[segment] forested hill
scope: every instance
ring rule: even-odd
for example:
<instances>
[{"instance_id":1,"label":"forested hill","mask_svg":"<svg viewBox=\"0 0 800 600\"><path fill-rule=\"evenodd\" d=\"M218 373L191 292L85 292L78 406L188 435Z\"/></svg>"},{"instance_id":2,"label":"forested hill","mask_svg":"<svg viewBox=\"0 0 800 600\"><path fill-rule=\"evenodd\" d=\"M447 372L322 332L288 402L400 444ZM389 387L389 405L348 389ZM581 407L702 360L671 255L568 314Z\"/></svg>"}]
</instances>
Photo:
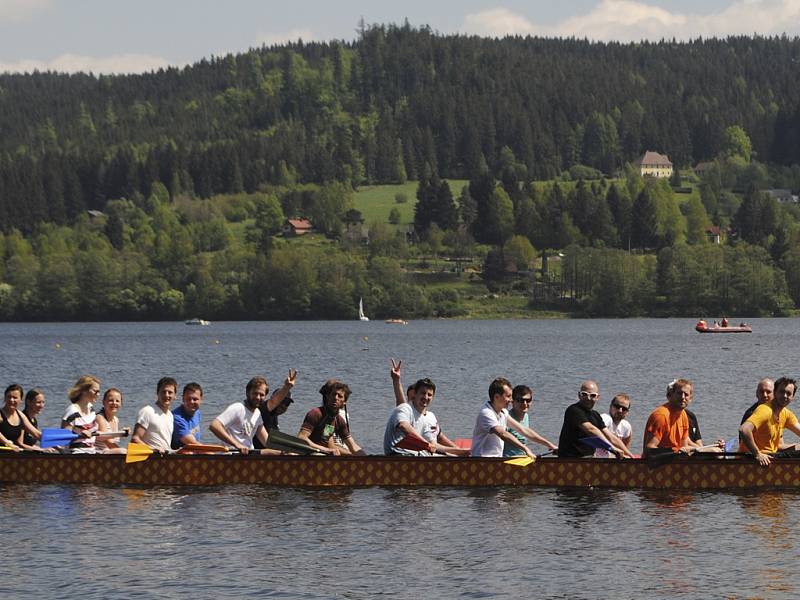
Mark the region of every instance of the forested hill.
<instances>
[{"instance_id":1,"label":"forested hill","mask_svg":"<svg viewBox=\"0 0 800 600\"><path fill-rule=\"evenodd\" d=\"M755 157L762 163L800 164L800 39L742 38L631 44L514 37L501 40L437 35L424 28L380 26L365 28L357 41L287 45L201 61L189 67L135 76L96 76L46 73L0 76L0 224L29 231L38 220L66 221L87 208L103 208L109 199L148 194L154 181L162 181L169 191L204 197L217 193L253 191L266 183L343 181L352 185L392 182L419 177L426 163L443 178L470 178L483 159L497 174L502 149L509 147L528 178L547 179L576 164L584 164L611 173L647 149L667 154L679 166L717 156L727 127L740 125L750 137Z\"/></svg>"}]
</instances>

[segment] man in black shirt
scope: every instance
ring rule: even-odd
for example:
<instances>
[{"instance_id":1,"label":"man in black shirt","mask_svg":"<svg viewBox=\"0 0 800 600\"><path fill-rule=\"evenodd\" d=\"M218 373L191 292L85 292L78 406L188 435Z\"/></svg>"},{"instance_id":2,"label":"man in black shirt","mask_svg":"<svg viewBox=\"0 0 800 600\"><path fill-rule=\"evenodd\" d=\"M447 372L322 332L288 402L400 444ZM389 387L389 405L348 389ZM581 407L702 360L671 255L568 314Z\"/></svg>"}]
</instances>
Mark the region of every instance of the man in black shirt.
<instances>
[{"instance_id":1,"label":"man in black shirt","mask_svg":"<svg viewBox=\"0 0 800 600\"><path fill-rule=\"evenodd\" d=\"M593 381L584 381L581 386L578 396L578 402L569 406L565 412L564 421L559 439L558 457L592 457L596 447L580 441L584 437L595 437L608 442L616 456L634 458L618 436L607 428L601 416L594 408L600 396L597 384Z\"/></svg>"}]
</instances>

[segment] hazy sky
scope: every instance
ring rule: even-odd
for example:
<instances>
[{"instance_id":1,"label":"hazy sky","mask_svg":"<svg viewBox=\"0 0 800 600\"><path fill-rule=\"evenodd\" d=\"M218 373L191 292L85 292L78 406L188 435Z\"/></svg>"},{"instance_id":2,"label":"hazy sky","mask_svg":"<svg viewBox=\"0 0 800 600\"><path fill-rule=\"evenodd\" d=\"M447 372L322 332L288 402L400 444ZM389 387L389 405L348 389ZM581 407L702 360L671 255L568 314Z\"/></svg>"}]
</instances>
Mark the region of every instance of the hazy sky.
<instances>
[{"instance_id":1,"label":"hazy sky","mask_svg":"<svg viewBox=\"0 0 800 600\"><path fill-rule=\"evenodd\" d=\"M467 0L434 2L415 0L327 0L0 0L0 72L42 70L110 72L140 72L169 65L183 65L207 57L300 38L307 40L354 39L356 26L362 16L367 23L402 23L406 18L413 26L428 25L437 32L503 36L507 34L584 37L596 40L630 40L671 38L722 37L733 34L800 35L800 0Z\"/></svg>"}]
</instances>

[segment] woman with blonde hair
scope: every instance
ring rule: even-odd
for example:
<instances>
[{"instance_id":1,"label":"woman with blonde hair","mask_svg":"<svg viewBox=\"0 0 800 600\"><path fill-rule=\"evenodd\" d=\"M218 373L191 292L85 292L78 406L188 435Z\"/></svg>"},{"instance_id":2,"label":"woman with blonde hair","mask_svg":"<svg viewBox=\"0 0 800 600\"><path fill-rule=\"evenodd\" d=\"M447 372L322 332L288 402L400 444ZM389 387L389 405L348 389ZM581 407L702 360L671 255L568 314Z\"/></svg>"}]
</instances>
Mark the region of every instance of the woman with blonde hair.
<instances>
[{"instance_id":1,"label":"woman with blonde hair","mask_svg":"<svg viewBox=\"0 0 800 600\"><path fill-rule=\"evenodd\" d=\"M100 392L100 380L92 375L85 375L80 377L68 392L70 403L65 412L61 424L62 428L70 430L79 437L70 443L69 450L73 453L95 453L95 437L98 427L93 404Z\"/></svg>"}]
</instances>

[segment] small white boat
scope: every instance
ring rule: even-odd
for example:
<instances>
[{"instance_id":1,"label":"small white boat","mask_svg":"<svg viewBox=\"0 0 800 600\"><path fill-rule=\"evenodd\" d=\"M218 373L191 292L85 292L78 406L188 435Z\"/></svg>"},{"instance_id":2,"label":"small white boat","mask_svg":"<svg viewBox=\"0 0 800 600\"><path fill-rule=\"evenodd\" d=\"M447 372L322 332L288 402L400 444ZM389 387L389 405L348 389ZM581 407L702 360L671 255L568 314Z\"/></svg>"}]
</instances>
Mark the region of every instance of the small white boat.
<instances>
[{"instance_id":1,"label":"small white boat","mask_svg":"<svg viewBox=\"0 0 800 600\"><path fill-rule=\"evenodd\" d=\"M359 320L362 321L369 321L369 319L365 314L363 308L363 299L360 298L359 303Z\"/></svg>"},{"instance_id":2,"label":"small white boat","mask_svg":"<svg viewBox=\"0 0 800 600\"><path fill-rule=\"evenodd\" d=\"M187 325L198 325L205 326L210 325L210 321L198 318L192 318L194 319L189 319L185 321L186 326Z\"/></svg>"},{"instance_id":3,"label":"small white boat","mask_svg":"<svg viewBox=\"0 0 800 600\"><path fill-rule=\"evenodd\" d=\"M407 325L408 321L398 318L390 318L392 319L387 319L386 318L385 323L390 324L394 324Z\"/></svg>"}]
</instances>

